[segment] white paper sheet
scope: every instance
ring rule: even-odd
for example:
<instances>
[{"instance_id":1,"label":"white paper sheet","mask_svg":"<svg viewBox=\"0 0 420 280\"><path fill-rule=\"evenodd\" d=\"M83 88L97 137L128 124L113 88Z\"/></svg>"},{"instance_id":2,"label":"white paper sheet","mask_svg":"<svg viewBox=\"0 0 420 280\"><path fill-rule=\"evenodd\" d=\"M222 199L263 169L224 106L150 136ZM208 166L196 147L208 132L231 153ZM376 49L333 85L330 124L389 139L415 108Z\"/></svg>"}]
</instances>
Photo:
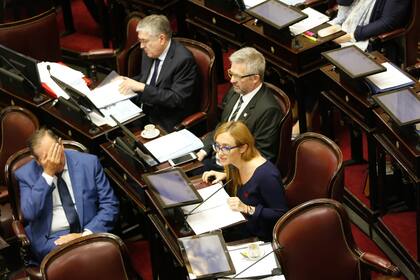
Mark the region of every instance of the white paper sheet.
<instances>
[{"instance_id":1,"label":"white paper sheet","mask_svg":"<svg viewBox=\"0 0 420 280\"><path fill-rule=\"evenodd\" d=\"M239 279L262 276L267 275L271 275L273 269L279 267L276 260L275 254L272 247L271 243L267 243L263 244L260 241L260 247L263 253L266 257L236 277ZM252 260L244 256L241 252L246 251L250 243L248 243L235 246L227 246L229 253L235 268L237 274L257 261L258 260ZM262 279L285 279L283 275L277 276L270 276ZM226 276L232 279L235 275Z\"/></svg>"},{"instance_id":2,"label":"white paper sheet","mask_svg":"<svg viewBox=\"0 0 420 280\"><path fill-rule=\"evenodd\" d=\"M58 97L63 97L67 99L69 98L68 94L59 86L54 82L50 76L50 74L85 94L89 94L90 90L83 79L84 75L82 72L75 70L65 65L59 63L51 62L38 62L37 66L40 77L41 83L45 83ZM51 69L48 72L47 66Z\"/></svg>"},{"instance_id":3,"label":"white paper sheet","mask_svg":"<svg viewBox=\"0 0 420 280\"><path fill-rule=\"evenodd\" d=\"M395 88L399 86L409 84L414 82L399 69L389 62L381 63L387 70L387 71L372 75L365 78L382 90Z\"/></svg>"},{"instance_id":4,"label":"white paper sheet","mask_svg":"<svg viewBox=\"0 0 420 280\"><path fill-rule=\"evenodd\" d=\"M121 101L126 100L136 95L136 93L132 91L128 94L121 94L119 90L119 86L123 80L123 77L119 76L115 71L112 71L93 91L92 89L92 94L88 96L91 101L99 108L103 108L105 107Z\"/></svg>"},{"instance_id":5,"label":"white paper sheet","mask_svg":"<svg viewBox=\"0 0 420 280\"><path fill-rule=\"evenodd\" d=\"M163 136L149 142L145 143L146 148L152 153L157 160L161 163L173 158L195 151L203 147L203 144L201 140L189 131L186 129L182 129L184 130L173 132Z\"/></svg>"},{"instance_id":6,"label":"white paper sheet","mask_svg":"<svg viewBox=\"0 0 420 280\"><path fill-rule=\"evenodd\" d=\"M115 117L121 123L126 121L136 116L142 112L142 110L130 100L126 100L114 104L105 108L101 109L101 111L105 116L105 118L101 117L98 113L92 112L89 114L91 118L95 125L100 126L106 124L112 127L116 126L118 124L109 116L111 115Z\"/></svg>"},{"instance_id":7,"label":"white paper sheet","mask_svg":"<svg viewBox=\"0 0 420 280\"><path fill-rule=\"evenodd\" d=\"M322 24L328 21L329 17L309 7L301 11L308 15L308 18L294 24L289 27L292 34L297 35L302 33L313 28Z\"/></svg>"},{"instance_id":8,"label":"white paper sheet","mask_svg":"<svg viewBox=\"0 0 420 280\"><path fill-rule=\"evenodd\" d=\"M197 235L199 234L218 229L246 220L240 212L232 211L228 205L227 201L229 196L225 190L219 188L223 185L220 183L198 190L203 200L204 200L214 193L216 193L190 214L187 218L187 222ZM182 207L184 213L188 214L197 204L189 206Z\"/></svg>"}]
</instances>

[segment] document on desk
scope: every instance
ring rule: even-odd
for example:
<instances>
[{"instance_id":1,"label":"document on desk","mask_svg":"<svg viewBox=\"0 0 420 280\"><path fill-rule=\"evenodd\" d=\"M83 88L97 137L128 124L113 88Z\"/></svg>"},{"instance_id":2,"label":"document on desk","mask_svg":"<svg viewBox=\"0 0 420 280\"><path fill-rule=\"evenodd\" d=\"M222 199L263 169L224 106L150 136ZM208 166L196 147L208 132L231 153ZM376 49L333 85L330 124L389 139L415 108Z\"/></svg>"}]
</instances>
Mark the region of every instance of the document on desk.
<instances>
[{"instance_id":1,"label":"document on desk","mask_svg":"<svg viewBox=\"0 0 420 280\"><path fill-rule=\"evenodd\" d=\"M304 32L320 25L328 21L329 21L329 17L309 7L301 11L308 15L309 16L305 19L292 25L289 27L292 34L296 36Z\"/></svg>"},{"instance_id":2,"label":"document on desk","mask_svg":"<svg viewBox=\"0 0 420 280\"><path fill-rule=\"evenodd\" d=\"M124 100L104 108L100 109L105 116L105 118L101 117L98 113L92 112L89 114L91 118L93 123L97 126L105 125L106 124L114 128L118 124L109 116L111 115L117 119L118 121L122 123L126 121L139 115L143 111L139 107L130 100Z\"/></svg>"},{"instance_id":3,"label":"document on desk","mask_svg":"<svg viewBox=\"0 0 420 280\"><path fill-rule=\"evenodd\" d=\"M192 133L186 129L182 129L184 130L173 132L163 136L156 139L148 142L144 144L146 148L150 151L157 160L161 163L166 161L197 150L203 148L203 142L197 137Z\"/></svg>"},{"instance_id":4,"label":"document on desk","mask_svg":"<svg viewBox=\"0 0 420 280\"><path fill-rule=\"evenodd\" d=\"M271 243L266 243L260 242L260 248L262 252L262 257L266 257L260 261L236 277L234 275L226 276L230 278L235 277L235 279L245 279L249 278L268 279L286 279L283 275L272 276L272 270L279 267ZM236 273L239 273L245 269L250 266L258 260L252 260L245 256L244 251L245 253L250 243L246 243L235 246L227 246L229 253L235 268ZM260 278L260 277L268 276L264 278Z\"/></svg>"},{"instance_id":5,"label":"document on desk","mask_svg":"<svg viewBox=\"0 0 420 280\"><path fill-rule=\"evenodd\" d=\"M218 183L211 186L197 190L204 200L210 197L210 198L193 211L186 219L189 225L194 230L195 234L199 234L222 228L246 221L243 215L239 212L231 210L227 202L229 196L223 187L221 190L222 184ZM185 214L189 214L198 204L182 207Z\"/></svg>"},{"instance_id":6,"label":"document on desk","mask_svg":"<svg viewBox=\"0 0 420 280\"><path fill-rule=\"evenodd\" d=\"M88 94L91 92L83 78L84 74L63 64L52 62L38 62L37 66L41 82L46 88L58 97L63 97L69 99L68 94L58 85L53 81L50 75L56 77L67 84L84 93ZM48 71L48 65L50 69Z\"/></svg>"},{"instance_id":7,"label":"document on desk","mask_svg":"<svg viewBox=\"0 0 420 280\"><path fill-rule=\"evenodd\" d=\"M87 97L99 108L103 108L124 100L126 100L137 95L135 92L131 91L127 94L120 94L119 87L124 78L118 74L114 70L90 93L92 94Z\"/></svg>"},{"instance_id":8,"label":"document on desk","mask_svg":"<svg viewBox=\"0 0 420 280\"><path fill-rule=\"evenodd\" d=\"M371 88L373 93L377 93L400 88L413 85L415 82L396 66L389 62L381 63L387 70L384 72L372 75L366 77L368 83Z\"/></svg>"}]
</instances>

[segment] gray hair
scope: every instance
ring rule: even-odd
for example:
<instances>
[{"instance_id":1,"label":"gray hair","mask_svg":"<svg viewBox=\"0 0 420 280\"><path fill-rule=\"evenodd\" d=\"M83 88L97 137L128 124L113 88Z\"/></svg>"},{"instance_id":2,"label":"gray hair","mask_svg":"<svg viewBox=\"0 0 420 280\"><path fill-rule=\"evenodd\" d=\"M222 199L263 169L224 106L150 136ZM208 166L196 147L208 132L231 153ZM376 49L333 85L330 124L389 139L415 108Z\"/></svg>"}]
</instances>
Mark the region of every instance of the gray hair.
<instances>
[{"instance_id":1,"label":"gray hair","mask_svg":"<svg viewBox=\"0 0 420 280\"><path fill-rule=\"evenodd\" d=\"M34 152L34 150L41 142L44 136L48 135L49 136L57 141L58 141L58 136L51 130L44 127L43 127L34 132L34 134L29 138L28 142L28 146L32 155L36 158L36 156Z\"/></svg>"},{"instance_id":2,"label":"gray hair","mask_svg":"<svg viewBox=\"0 0 420 280\"><path fill-rule=\"evenodd\" d=\"M245 64L247 72L247 74L258 74L263 81L265 69L265 64L266 64L264 56L258 51L254 48L250 47L246 47L238 50L233 53L229 58L231 63L238 63Z\"/></svg>"},{"instance_id":3,"label":"gray hair","mask_svg":"<svg viewBox=\"0 0 420 280\"><path fill-rule=\"evenodd\" d=\"M138 24L136 28L136 32L143 31L144 31L148 33L152 36L159 36L160 34L164 34L168 39L172 37L172 32L169 21L167 17L163 15L149 15L142 19Z\"/></svg>"}]
</instances>

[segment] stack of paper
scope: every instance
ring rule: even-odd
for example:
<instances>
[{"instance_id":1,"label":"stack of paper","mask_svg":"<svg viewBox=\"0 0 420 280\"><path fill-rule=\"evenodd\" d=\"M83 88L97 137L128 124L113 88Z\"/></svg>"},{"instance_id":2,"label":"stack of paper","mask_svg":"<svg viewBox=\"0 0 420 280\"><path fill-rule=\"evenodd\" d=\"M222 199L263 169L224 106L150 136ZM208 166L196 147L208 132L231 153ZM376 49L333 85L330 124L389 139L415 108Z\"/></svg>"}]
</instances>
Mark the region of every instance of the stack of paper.
<instances>
[{"instance_id":1,"label":"stack of paper","mask_svg":"<svg viewBox=\"0 0 420 280\"><path fill-rule=\"evenodd\" d=\"M372 75L366 77L366 79L371 88L372 93L378 93L409 86L413 85L415 82L405 74L401 70L391 63L386 62L381 64L387 69L387 71Z\"/></svg>"},{"instance_id":2,"label":"stack of paper","mask_svg":"<svg viewBox=\"0 0 420 280\"><path fill-rule=\"evenodd\" d=\"M192 133L186 129L182 129L184 130L173 132L171 133L153 140L146 143L145 146L153 155L157 160L161 163L166 161L197 150L203 147L202 141Z\"/></svg>"},{"instance_id":3,"label":"stack of paper","mask_svg":"<svg viewBox=\"0 0 420 280\"><path fill-rule=\"evenodd\" d=\"M58 97L63 97L67 99L69 98L68 94L52 80L51 75L61 80L67 84L80 91L86 94L90 94L90 90L87 86L86 83L83 79L84 75L82 72L75 70L63 64L51 62L38 62L37 66L41 82L45 86L54 94Z\"/></svg>"},{"instance_id":4,"label":"stack of paper","mask_svg":"<svg viewBox=\"0 0 420 280\"><path fill-rule=\"evenodd\" d=\"M250 243L243 244L235 246L227 246L229 253L235 268L236 275L226 276L230 278L234 277L238 279L248 278L269 279L285 279L283 275L275 276L271 276L272 270L279 267L272 247L271 243L265 243L259 242L260 248L262 252L262 256L265 259L261 259L257 264L253 265L257 260L252 260L244 256L243 252L246 252L247 248ZM266 276L266 278L260 278ZM249 267L246 271L245 269Z\"/></svg>"},{"instance_id":5,"label":"stack of paper","mask_svg":"<svg viewBox=\"0 0 420 280\"><path fill-rule=\"evenodd\" d=\"M231 210L227 202L229 196L220 183L198 190L199 193L204 200L209 199L203 203L198 208L194 209L198 204L182 207L183 212L188 215L187 222L197 235L199 234L218 229L238 223L246 221L243 215L239 212ZM189 213L193 210L193 212Z\"/></svg>"},{"instance_id":6,"label":"stack of paper","mask_svg":"<svg viewBox=\"0 0 420 280\"><path fill-rule=\"evenodd\" d=\"M309 16L305 19L290 26L290 30L293 35L297 35L302 33L326 22L329 20L329 17L309 7L301 11L308 15Z\"/></svg>"}]
</instances>

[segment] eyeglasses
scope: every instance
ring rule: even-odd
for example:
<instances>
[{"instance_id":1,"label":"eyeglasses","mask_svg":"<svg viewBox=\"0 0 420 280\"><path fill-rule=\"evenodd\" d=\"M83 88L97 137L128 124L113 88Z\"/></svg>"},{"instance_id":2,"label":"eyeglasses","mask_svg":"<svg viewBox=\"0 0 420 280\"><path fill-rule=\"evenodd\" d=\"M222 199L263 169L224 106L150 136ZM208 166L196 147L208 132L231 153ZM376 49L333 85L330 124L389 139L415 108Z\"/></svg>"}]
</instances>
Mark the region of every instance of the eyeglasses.
<instances>
[{"instance_id":1,"label":"eyeglasses","mask_svg":"<svg viewBox=\"0 0 420 280\"><path fill-rule=\"evenodd\" d=\"M241 145L233 146L221 145L217 143L214 143L212 146L214 151L217 153L220 152L224 154L226 154L230 153L231 150L236 148L240 146Z\"/></svg>"},{"instance_id":2,"label":"eyeglasses","mask_svg":"<svg viewBox=\"0 0 420 280\"><path fill-rule=\"evenodd\" d=\"M252 74L240 75L232 73L233 72L229 69L227 72L229 78L231 79L232 77L238 80L241 79L252 76L257 75L259 74Z\"/></svg>"}]
</instances>

